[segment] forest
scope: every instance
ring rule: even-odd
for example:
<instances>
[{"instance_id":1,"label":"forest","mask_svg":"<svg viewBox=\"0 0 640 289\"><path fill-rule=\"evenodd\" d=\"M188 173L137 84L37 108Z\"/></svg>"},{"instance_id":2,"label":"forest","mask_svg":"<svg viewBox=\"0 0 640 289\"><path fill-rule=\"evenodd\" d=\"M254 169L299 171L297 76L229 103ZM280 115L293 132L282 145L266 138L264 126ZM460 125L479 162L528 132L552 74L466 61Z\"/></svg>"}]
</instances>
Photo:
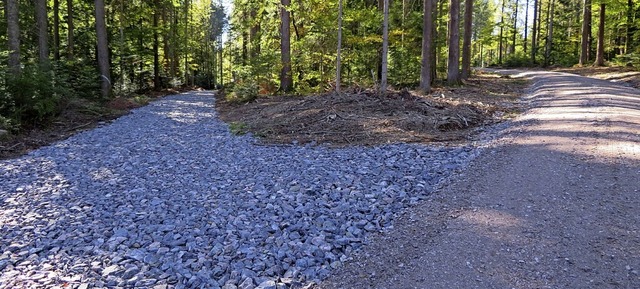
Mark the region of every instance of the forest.
<instances>
[{"instance_id":1,"label":"forest","mask_svg":"<svg viewBox=\"0 0 640 289\"><path fill-rule=\"evenodd\" d=\"M289 0L272 1L256 0L235 0L229 3L216 0L101 0L89 1L67 0L3 0L0 12L0 115L0 130L15 132L25 127L44 123L58 114L72 98L99 101L142 94L150 91L178 87L226 88L228 98L247 102L261 95L306 95L340 90L341 87L367 87L381 90L407 88L428 92L432 84L457 85L471 74L471 67L559 67L601 65L640 67L640 3L633 0Z\"/></svg>"}]
</instances>

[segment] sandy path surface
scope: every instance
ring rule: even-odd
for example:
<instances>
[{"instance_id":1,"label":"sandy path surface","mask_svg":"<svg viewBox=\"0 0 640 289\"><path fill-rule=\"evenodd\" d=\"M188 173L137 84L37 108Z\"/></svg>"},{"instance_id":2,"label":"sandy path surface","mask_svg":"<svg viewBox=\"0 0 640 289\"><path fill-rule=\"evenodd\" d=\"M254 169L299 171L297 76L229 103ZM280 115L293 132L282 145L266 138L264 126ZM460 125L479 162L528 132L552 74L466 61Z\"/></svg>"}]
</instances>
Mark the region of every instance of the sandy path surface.
<instances>
[{"instance_id":1,"label":"sandy path surface","mask_svg":"<svg viewBox=\"0 0 640 289\"><path fill-rule=\"evenodd\" d=\"M514 125L475 161L473 165L428 200L401 216L392 230L375 237L369 245L319 288L640 288L640 91L605 81L561 73L541 72L524 72L515 76L531 78L534 83L529 96L532 109L514 121Z\"/></svg>"}]
</instances>

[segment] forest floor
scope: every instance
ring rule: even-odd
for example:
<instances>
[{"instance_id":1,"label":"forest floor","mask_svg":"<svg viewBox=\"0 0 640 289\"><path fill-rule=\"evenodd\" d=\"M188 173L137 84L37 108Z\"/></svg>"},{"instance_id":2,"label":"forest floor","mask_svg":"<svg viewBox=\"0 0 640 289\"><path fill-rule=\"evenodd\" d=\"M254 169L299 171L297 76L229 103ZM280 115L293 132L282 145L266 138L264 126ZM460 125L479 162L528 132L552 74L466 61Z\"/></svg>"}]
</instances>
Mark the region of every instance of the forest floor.
<instances>
[{"instance_id":1,"label":"forest floor","mask_svg":"<svg viewBox=\"0 0 640 289\"><path fill-rule=\"evenodd\" d=\"M374 145L390 143L427 143L436 142L457 143L472 140L484 127L517 115L522 110L518 101L528 83L524 80L483 73L479 73L460 86L452 87L437 86L428 96L409 90L393 91L384 96L370 89L349 88L342 95L334 93L301 97L276 96L260 98L253 102L244 104L233 104L220 99L216 104L221 119L230 124L231 131L238 134L251 133L265 143L287 144L291 143L308 144L324 144L336 147L356 145Z\"/></svg>"}]
</instances>

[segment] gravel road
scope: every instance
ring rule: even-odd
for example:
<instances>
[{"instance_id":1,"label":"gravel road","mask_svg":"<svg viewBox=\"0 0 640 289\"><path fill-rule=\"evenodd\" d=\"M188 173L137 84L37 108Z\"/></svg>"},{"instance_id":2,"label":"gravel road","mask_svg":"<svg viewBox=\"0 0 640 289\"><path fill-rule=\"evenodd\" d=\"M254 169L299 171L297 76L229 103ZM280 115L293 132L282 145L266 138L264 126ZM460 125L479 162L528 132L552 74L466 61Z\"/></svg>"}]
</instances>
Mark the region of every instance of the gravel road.
<instances>
[{"instance_id":1,"label":"gravel road","mask_svg":"<svg viewBox=\"0 0 640 289\"><path fill-rule=\"evenodd\" d=\"M372 233L392 229L391 222L399 212L427 198L439 183L456 171L464 168L479 152L471 147L440 147L400 144L369 148L332 149L320 146L263 146L249 136L233 136L225 124L217 119L212 92L192 92L162 99L103 126L11 160L0 161L0 288L237 288L299 288L322 280L351 257Z\"/></svg>"},{"instance_id":2,"label":"gravel road","mask_svg":"<svg viewBox=\"0 0 640 289\"><path fill-rule=\"evenodd\" d=\"M461 174L428 198L399 217L392 230L379 235L317 288L640 288L640 91L605 81L559 73L502 71L520 77L532 78L534 84L528 97L532 108L514 122L512 127Z\"/></svg>"}]
</instances>

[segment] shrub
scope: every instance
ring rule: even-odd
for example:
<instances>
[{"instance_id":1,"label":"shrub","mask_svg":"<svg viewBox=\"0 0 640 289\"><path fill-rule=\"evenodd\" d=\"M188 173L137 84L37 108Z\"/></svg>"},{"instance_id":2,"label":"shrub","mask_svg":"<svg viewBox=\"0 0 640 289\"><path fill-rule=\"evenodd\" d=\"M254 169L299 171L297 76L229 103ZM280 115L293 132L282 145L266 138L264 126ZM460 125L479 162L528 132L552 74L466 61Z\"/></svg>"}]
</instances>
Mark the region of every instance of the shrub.
<instances>
[{"instance_id":1,"label":"shrub","mask_svg":"<svg viewBox=\"0 0 640 289\"><path fill-rule=\"evenodd\" d=\"M259 88L260 88L256 81L252 80L247 80L247 81L236 83L233 87L231 92L226 95L226 100L233 103L243 103L250 102L254 100L258 97Z\"/></svg>"}]
</instances>

